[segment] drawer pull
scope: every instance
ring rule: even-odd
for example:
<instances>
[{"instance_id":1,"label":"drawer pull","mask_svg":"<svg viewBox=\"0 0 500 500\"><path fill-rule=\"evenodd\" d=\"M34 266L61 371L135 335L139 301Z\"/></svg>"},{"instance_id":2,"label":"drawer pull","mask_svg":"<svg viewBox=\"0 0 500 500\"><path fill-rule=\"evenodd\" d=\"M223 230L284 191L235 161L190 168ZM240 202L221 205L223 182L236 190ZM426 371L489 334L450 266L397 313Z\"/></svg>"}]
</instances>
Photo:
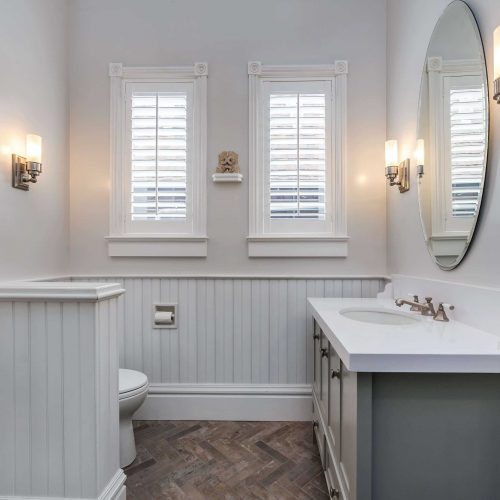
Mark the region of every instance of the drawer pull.
<instances>
[{"instance_id":1,"label":"drawer pull","mask_svg":"<svg viewBox=\"0 0 500 500\"><path fill-rule=\"evenodd\" d=\"M330 493L330 498L339 498L339 493L340 493L338 489L331 487L330 490L329 495Z\"/></svg>"},{"instance_id":2,"label":"drawer pull","mask_svg":"<svg viewBox=\"0 0 500 500\"><path fill-rule=\"evenodd\" d=\"M318 340L320 339L320 335L316 333L313 333L313 338L314 340Z\"/></svg>"},{"instance_id":3,"label":"drawer pull","mask_svg":"<svg viewBox=\"0 0 500 500\"><path fill-rule=\"evenodd\" d=\"M327 357L328 355L328 349L326 348L321 348L320 350L322 358L323 357Z\"/></svg>"},{"instance_id":4,"label":"drawer pull","mask_svg":"<svg viewBox=\"0 0 500 500\"><path fill-rule=\"evenodd\" d=\"M317 421L313 421L313 425L312 423L313 429L317 429L319 425Z\"/></svg>"},{"instance_id":5,"label":"drawer pull","mask_svg":"<svg viewBox=\"0 0 500 500\"><path fill-rule=\"evenodd\" d=\"M333 379L337 378L340 379L341 377L341 370L339 369L333 369L331 372L331 378Z\"/></svg>"}]
</instances>

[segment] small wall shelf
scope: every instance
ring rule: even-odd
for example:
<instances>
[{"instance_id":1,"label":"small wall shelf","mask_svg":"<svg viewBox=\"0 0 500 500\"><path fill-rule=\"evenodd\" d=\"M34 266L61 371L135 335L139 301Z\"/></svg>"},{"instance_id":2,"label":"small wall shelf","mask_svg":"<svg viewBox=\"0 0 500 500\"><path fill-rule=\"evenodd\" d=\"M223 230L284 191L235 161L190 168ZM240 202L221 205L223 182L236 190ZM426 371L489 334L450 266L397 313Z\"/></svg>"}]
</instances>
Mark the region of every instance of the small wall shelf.
<instances>
[{"instance_id":1,"label":"small wall shelf","mask_svg":"<svg viewBox=\"0 0 500 500\"><path fill-rule=\"evenodd\" d=\"M214 173L212 176L213 182L220 182L229 183L227 182L236 183L241 183L243 179L243 175L240 173Z\"/></svg>"}]
</instances>

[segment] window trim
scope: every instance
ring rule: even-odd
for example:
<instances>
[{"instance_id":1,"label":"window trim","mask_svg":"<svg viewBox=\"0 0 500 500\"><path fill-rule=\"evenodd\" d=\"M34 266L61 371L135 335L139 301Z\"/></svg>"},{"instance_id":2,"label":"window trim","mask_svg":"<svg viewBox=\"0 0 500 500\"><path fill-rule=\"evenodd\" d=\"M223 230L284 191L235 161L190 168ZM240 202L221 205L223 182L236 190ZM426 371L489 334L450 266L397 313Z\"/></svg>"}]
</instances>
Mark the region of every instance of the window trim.
<instances>
[{"instance_id":1,"label":"window trim","mask_svg":"<svg viewBox=\"0 0 500 500\"><path fill-rule=\"evenodd\" d=\"M200 61L192 66L178 67L127 67L120 63L109 63L110 89L110 155L111 177L110 212L110 234L107 238L109 256L116 257L146 256L153 257L207 257L206 182L207 160L207 86L208 64ZM196 174L192 176L192 205L193 231L189 233L126 233L126 219L127 201L124 196L127 191L125 184L127 178L124 157L126 142L126 108L124 104L127 83L163 83L161 82L177 81L192 82L194 94L193 103L193 163Z\"/></svg>"},{"instance_id":2,"label":"window trim","mask_svg":"<svg viewBox=\"0 0 500 500\"><path fill-rule=\"evenodd\" d=\"M249 88L249 220L248 253L250 257L346 257L348 252L346 222L345 178L346 164L346 112L348 61L339 60L330 65L311 65L265 66L259 61L248 62ZM331 191L333 212L333 233L312 233L274 234L265 232L265 207L263 202L266 198L264 190L265 160L264 162L263 83L270 80L281 81L334 80L334 100L332 136L332 177L333 187Z\"/></svg>"}]
</instances>

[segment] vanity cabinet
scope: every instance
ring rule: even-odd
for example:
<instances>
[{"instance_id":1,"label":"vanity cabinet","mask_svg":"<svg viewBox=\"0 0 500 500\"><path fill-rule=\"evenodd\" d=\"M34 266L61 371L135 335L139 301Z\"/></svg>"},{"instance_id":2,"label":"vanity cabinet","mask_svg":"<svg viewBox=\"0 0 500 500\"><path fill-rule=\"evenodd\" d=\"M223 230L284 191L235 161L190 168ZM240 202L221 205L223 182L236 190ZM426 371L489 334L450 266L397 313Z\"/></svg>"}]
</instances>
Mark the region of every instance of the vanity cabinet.
<instances>
[{"instance_id":1,"label":"vanity cabinet","mask_svg":"<svg viewBox=\"0 0 500 500\"><path fill-rule=\"evenodd\" d=\"M349 306L350 302L337 303L332 299L311 299L313 314L314 371L312 403L313 434L318 447L331 499L341 500L441 500L500 499L500 380L500 373L417 372L419 359L415 355L407 364L406 371L390 369L395 357L391 354L384 356L384 370L353 370L348 367L361 364L360 358L353 355L348 342L341 342L343 323L335 324L337 320L333 308ZM374 344L367 343L356 352L366 359L374 345L380 353L383 337ZM349 333L357 338L364 334L356 325ZM397 336L405 335L398 330Z\"/></svg>"},{"instance_id":2,"label":"vanity cabinet","mask_svg":"<svg viewBox=\"0 0 500 500\"><path fill-rule=\"evenodd\" d=\"M369 498L371 483L370 471L371 429L371 374L352 372L346 369L339 356L316 321L314 321L314 372L313 395L313 424L314 434L319 450L331 498L349 500L360 498ZM367 440L359 439L365 436L369 437Z\"/></svg>"}]
</instances>

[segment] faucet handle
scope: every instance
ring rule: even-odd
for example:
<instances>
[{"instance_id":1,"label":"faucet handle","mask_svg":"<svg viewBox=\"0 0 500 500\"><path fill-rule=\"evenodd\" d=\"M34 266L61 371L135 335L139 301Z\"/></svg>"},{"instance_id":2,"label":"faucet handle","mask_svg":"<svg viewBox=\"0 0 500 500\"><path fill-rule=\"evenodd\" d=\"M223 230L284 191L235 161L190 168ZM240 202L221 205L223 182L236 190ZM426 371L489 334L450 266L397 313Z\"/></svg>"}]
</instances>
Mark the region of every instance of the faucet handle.
<instances>
[{"instance_id":1,"label":"faucet handle","mask_svg":"<svg viewBox=\"0 0 500 500\"><path fill-rule=\"evenodd\" d=\"M438 310L434 316L434 320L447 322L450 320L449 319L446 314L445 308L448 308L449 310L453 310L455 309L454 305L440 302L438 306Z\"/></svg>"},{"instance_id":2,"label":"faucet handle","mask_svg":"<svg viewBox=\"0 0 500 500\"><path fill-rule=\"evenodd\" d=\"M441 303L440 302L439 307L448 308L450 310L454 310L455 308L455 306L451 304L445 303Z\"/></svg>"},{"instance_id":3,"label":"faucet handle","mask_svg":"<svg viewBox=\"0 0 500 500\"><path fill-rule=\"evenodd\" d=\"M413 302L417 304L419 303L419 298L417 294L409 293L408 292L408 296L413 298ZM410 311L420 311L420 308L414 305L413 304L410 308Z\"/></svg>"},{"instance_id":4,"label":"faucet handle","mask_svg":"<svg viewBox=\"0 0 500 500\"><path fill-rule=\"evenodd\" d=\"M434 306L432 302L432 297L425 297L426 305L427 306L425 310L421 311L424 316L435 316L436 314L436 312Z\"/></svg>"}]
</instances>

